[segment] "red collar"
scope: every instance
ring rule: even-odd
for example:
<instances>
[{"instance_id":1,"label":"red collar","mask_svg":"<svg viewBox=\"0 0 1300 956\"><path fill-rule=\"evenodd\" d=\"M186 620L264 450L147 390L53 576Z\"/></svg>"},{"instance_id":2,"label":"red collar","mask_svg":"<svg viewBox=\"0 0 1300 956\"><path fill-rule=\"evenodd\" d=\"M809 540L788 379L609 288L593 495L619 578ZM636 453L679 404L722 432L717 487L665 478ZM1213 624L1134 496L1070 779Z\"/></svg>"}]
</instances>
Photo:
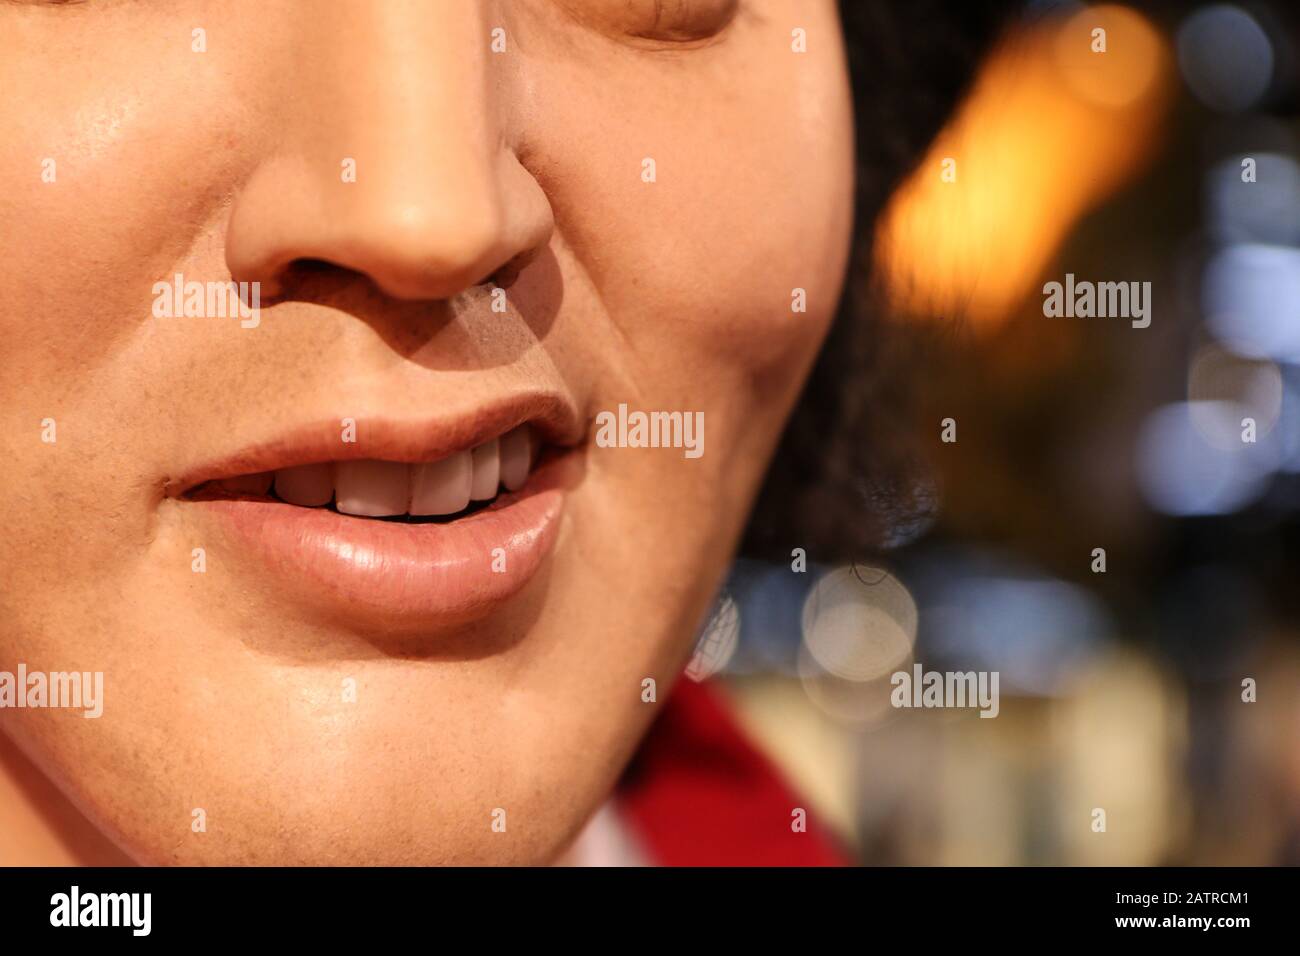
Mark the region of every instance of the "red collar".
<instances>
[{"instance_id":1,"label":"red collar","mask_svg":"<svg viewBox=\"0 0 1300 956\"><path fill-rule=\"evenodd\" d=\"M750 743L714 691L683 676L622 778L617 795L618 809L657 864L670 866L847 866L849 860L817 824L807 803L794 795L773 764ZM794 832L795 808L807 810L807 832Z\"/></svg>"}]
</instances>

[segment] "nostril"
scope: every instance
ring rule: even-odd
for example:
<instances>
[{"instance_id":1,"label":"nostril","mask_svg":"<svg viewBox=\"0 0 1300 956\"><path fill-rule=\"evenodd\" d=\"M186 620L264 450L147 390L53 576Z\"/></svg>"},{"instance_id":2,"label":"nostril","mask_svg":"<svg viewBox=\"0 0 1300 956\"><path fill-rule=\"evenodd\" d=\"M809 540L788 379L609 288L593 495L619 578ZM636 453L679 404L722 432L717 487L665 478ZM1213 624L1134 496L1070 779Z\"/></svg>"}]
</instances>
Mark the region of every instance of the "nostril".
<instances>
[{"instance_id":1,"label":"nostril","mask_svg":"<svg viewBox=\"0 0 1300 956\"><path fill-rule=\"evenodd\" d=\"M519 254L474 281L474 263L452 261L451 256L440 260L431 254L424 257L395 247L372 256L376 264L370 269L357 268L319 256L303 256L294 259L278 270L274 283L274 294L269 294L263 289L263 300L302 295L308 290L318 290L325 283L361 278L373 283L388 294L404 298L446 298L461 289L473 286L509 289L536 255L533 249ZM434 284L448 286L435 289Z\"/></svg>"},{"instance_id":2,"label":"nostril","mask_svg":"<svg viewBox=\"0 0 1300 956\"><path fill-rule=\"evenodd\" d=\"M354 271L323 259L305 257L295 259L276 272L274 279L262 283L262 302L267 303L277 300L301 295L303 289L315 287L322 281L332 277L357 275Z\"/></svg>"},{"instance_id":3,"label":"nostril","mask_svg":"<svg viewBox=\"0 0 1300 956\"><path fill-rule=\"evenodd\" d=\"M323 259L315 258L301 258L295 260L285 269L286 283L318 280L324 278L342 275L354 276L359 274L354 270Z\"/></svg>"},{"instance_id":4,"label":"nostril","mask_svg":"<svg viewBox=\"0 0 1300 956\"><path fill-rule=\"evenodd\" d=\"M540 249L530 249L515 256L498 268L484 280L484 284L495 286L505 289L510 288L518 279L522 273L528 266L540 253Z\"/></svg>"},{"instance_id":5,"label":"nostril","mask_svg":"<svg viewBox=\"0 0 1300 956\"><path fill-rule=\"evenodd\" d=\"M308 275L318 273L335 271L342 268L322 259L308 258L296 259L291 265L290 269L301 274Z\"/></svg>"},{"instance_id":6,"label":"nostril","mask_svg":"<svg viewBox=\"0 0 1300 956\"><path fill-rule=\"evenodd\" d=\"M517 280L524 266L513 260L488 276L483 284L508 290Z\"/></svg>"}]
</instances>

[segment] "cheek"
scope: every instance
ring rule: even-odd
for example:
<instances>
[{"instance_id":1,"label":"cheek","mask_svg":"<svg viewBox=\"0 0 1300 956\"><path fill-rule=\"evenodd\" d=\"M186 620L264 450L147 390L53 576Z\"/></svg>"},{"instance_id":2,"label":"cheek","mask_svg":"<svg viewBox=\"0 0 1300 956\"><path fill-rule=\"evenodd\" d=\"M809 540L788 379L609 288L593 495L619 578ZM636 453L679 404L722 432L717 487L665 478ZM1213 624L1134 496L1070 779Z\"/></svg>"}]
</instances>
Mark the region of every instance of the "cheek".
<instances>
[{"instance_id":1,"label":"cheek","mask_svg":"<svg viewBox=\"0 0 1300 956\"><path fill-rule=\"evenodd\" d=\"M0 234L24 236L0 264L0 324L17 349L6 353L5 364L23 363L52 389L104 361L149 324L152 283L188 251L201 227L213 216L236 177L238 91L232 87L231 52L192 52L188 30L178 21L150 29L111 7L90 18L71 18L42 26L38 36L30 26L0 42L0 88L6 91L0 152ZM45 55L4 57L4 50L15 43L39 44Z\"/></svg>"},{"instance_id":2,"label":"cheek","mask_svg":"<svg viewBox=\"0 0 1300 956\"><path fill-rule=\"evenodd\" d=\"M683 78L623 69L597 85L581 77L551 78L555 122L546 134L563 138L542 147L565 164L541 172L561 227L589 271L607 311L643 357L672 355L672 366L692 374L729 365L748 372L801 363L822 339L839 297L852 225L853 162L849 95L840 50L816 58L787 52L769 56L752 46L745 55ZM578 122L581 115L621 118L609 123ZM782 49L780 34L763 40Z\"/></svg>"},{"instance_id":3,"label":"cheek","mask_svg":"<svg viewBox=\"0 0 1300 956\"><path fill-rule=\"evenodd\" d=\"M161 335L151 317L152 285L190 252L203 224L215 219L237 175L233 105L246 102L229 89L230 57L211 49L204 58L191 52L187 26L147 29L142 22L132 29L108 11L142 9L133 5L104 8L105 20L71 17L33 29L0 19L0 233L23 236L0 256L0 455L10 466L0 468L0 497L12 505L0 547L0 568L25 598L8 610L19 634L57 633L47 622L60 619L63 635L113 633L121 622L76 622L77 609L121 601L111 584L143 569L130 558L145 555L151 526L144 507L152 492L140 482L177 430L166 422L193 379L182 374L193 360L191 337L178 328ZM44 56L5 56L22 47L44 49ZM135 599L144 605L156 600L146 588Z\"/></svg>"}]
</instances>

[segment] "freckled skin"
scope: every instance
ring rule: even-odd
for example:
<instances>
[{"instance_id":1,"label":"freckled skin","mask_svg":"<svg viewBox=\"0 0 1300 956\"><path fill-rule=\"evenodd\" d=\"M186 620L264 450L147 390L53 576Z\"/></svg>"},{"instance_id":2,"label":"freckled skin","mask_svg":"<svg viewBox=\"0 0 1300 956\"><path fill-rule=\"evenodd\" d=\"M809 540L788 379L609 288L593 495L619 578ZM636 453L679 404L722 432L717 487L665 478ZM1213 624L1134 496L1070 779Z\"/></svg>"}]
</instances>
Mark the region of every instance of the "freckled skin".
<instances>
[{"instance_id":1,"label":"freckled skin","mask_svg":"<svg viewBox=\"0 0 1300 956\"><path fill-rule=\"evenodd\" d=\"M823 338L842 283L851 222L851 115L833 2L700 0L698 20L654 26L653 0L636 0L617 16L594 0L463 3L254 0L89 3L72 6L0 4L0 336L0 495L7 504L0 552L0 669L103 670L104 717L59 710L0 710L0 831L22 829L25 841L0 844L0 863L135 860L148 863L538 863L555 859L603 800L656 710L639 699L642 679L655 676L663 702L724 571L781 428ZM386 655L350 622L305 616L252 571L246 553L162 489L181 470L274 437L307 414L411 417L538 383L566 396L587 420L616 407L704 412L706 453L590 447L549 560L527 587L458 637L458 647L481 636L491 653ZM224 318L152 318L153 283L178 273L200 281L260 281L283 293L252 330ZM476 282L513 260L526 262L499 314ZM336 265L303 275L288 266L305 258ZM808 53L789 51L793 28L807 30ZM792 289L807 289L808 312L791 313ZM488 48L494 26L505 27L506 52ZM191 571L193 548L205 548L207 572ZM45 418L56 420L57 442L41 442ZM494 809L506 810L506 833L492 832ZM356 160L356 183L341 178L344 158ZM42 159L55 160L55 182L42 182ZM193 809L205 811L206 833L192 832ZM192 51L194 27L205 30L206 52ZM655 182L642 181L644 158L655 159Z\"/></svg>"}]
</instances>

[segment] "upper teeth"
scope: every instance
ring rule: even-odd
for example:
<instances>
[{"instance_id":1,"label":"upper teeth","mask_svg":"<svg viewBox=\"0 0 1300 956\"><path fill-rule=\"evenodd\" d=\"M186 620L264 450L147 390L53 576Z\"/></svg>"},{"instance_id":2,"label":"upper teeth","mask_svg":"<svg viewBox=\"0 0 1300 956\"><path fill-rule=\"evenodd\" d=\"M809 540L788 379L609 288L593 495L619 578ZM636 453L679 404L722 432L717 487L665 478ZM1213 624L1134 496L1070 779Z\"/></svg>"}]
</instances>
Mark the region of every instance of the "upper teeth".
<instances>
[{"instance_id":1,"label":"upper teeth","mask_svg":"<svg viewBox=\"0 0 1300 956\"><path fill-rule=\"evenodd\" d=\"M513 492L526 482L532 462L532 437L528 426L522 426L474 448L434 462L413 464L376 460L350 460L285 468L273 472L222 480L222 488L236 494L266 494L273 485L276 496L291 504L319 507L334 501L339 512L366 517L451 515L463 510L472 502L494 499L501 485Z\"/></svg>"}]
</instances>

